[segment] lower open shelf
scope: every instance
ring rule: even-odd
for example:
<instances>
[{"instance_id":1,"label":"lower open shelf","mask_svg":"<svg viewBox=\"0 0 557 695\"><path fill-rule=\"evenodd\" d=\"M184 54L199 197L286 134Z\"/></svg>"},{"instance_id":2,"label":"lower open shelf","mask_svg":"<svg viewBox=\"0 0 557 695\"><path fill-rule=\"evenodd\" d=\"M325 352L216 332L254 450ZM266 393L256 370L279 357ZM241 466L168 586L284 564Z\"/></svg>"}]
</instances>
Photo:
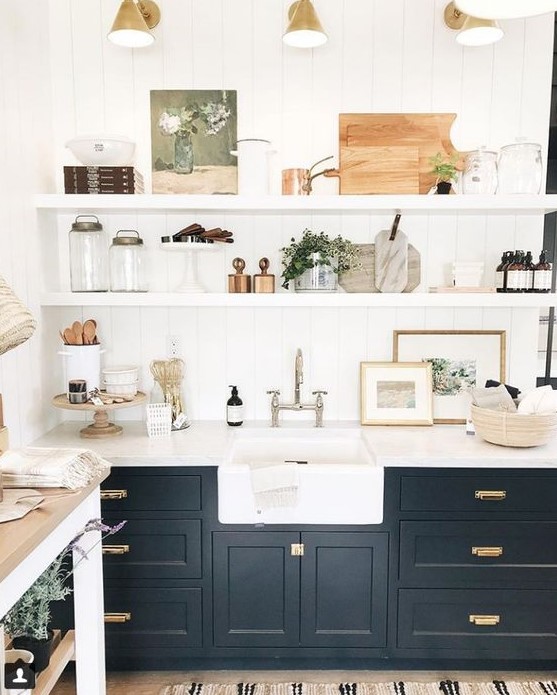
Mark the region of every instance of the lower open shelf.
<instances>
[{"instance_id":1,"label":"lower open shelf","mask_svg":"<svg viewBox=\"0 0 557 695\"><path fill-rule=\"evenodd\" d=\"M36 684L33 690L33 695L48 695L53 689L69 661L73 660L75 655L75 635L73 630L67 631L63 637L60 630L54 630L53 648L49 665L45 670L39 673L36 679ZM5 638L5 648L9 648L11 644L10 638Z\"/></svg>"}]
</instances>

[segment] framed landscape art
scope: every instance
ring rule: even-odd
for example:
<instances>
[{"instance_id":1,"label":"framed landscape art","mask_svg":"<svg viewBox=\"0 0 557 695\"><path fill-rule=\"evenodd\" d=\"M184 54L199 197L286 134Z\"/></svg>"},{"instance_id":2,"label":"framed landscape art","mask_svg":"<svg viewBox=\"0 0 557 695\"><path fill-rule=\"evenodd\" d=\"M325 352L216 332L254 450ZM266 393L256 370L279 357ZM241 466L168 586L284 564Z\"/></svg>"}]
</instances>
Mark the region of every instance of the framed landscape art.
<instances>
[{"instance_id":1,"label":"framed landscape art","mask_svg":"<svg viewBox=\"0 0 557 695\"><path fill-rule=\"evenodd\" d=\"M401 363L389 362L361 362L361 425L432 425L432 371L431 364L424 362Z\"/></svg>"},{"instance_id":2,"label":"framed landscape art","mask_svg":"<svg viewBox=\"0 0 557 695\"><path fill-rule=\"evenodd\" d=\"M433 399L433 415L435 423L448 424L464 424L469 413L471 400L469 390L475 387L484 387L487 379L493 379L504 383L506 371L506 333L502 330L402 330L393 332L393 360L428 362L432 367Z\"/></svg>"}]
</instances>

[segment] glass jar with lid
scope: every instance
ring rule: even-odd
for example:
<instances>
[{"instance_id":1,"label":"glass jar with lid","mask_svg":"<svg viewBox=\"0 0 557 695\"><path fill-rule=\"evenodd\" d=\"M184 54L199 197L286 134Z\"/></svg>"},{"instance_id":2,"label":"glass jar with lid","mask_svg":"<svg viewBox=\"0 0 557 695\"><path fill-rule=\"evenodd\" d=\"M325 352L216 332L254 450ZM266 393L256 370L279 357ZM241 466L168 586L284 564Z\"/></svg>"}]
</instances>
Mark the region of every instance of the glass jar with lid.
<instances>
[{"instance_id":1,"label":"glass jar with lid","mask_svg":"<svg viewBox=\"0 0 557 695\"><path fill-rule=\"evenodd\" d=\"M498 192L502 194L536 194L540 193L542 182L542 163L541 148L539 144L519 141L515 144L505 146L501 148L498 167L498 173L499 183Z\"/></svg>"},{"instance_id":2,"label":"glass jar with lid","mask_svg":"<svg viewBox=\"0 0 557 695\"><path fill-rule=\"evenodd\" d=\"M101 223L95 215L78 215L72 225L69 235L70 267L70 283L72 292L108 292L108 241Z\"/></svg>"},{"instance_id":3,"label":"glass jar with lid","mask_svg":"<svg viewBox=\"0 0 557 695\"><path fill-rule=\"evenodd\" d=\"M119 230L113 238L109 253L110 257L110 286L112 292L148 292L146 273L145 250L143 240L136 230Z\"/></svg>"},{"instance_id":4,"label":"glass jar with lid","mask_svg":"<svg viewBox=\"0 0 557 695\"><path fill-rule=\"evenodd\" d=\"M493 194L496 192L498 183L497 162L497 153L481 147L477 150L469 152L466 157L465 166L462 177L462 190L464 194Z\"/></svg>"}]
</instances>

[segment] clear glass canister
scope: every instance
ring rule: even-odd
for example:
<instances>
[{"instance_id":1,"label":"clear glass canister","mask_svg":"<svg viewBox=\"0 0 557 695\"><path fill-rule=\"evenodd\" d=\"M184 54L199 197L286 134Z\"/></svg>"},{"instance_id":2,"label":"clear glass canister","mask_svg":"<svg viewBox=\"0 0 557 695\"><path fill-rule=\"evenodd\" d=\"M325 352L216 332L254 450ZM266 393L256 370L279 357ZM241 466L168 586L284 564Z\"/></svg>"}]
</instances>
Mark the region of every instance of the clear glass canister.
<instances>
[{"instance_id":1,"label":"clear glass canister","mask_svg":"<svg viewBox=\"0 0 557 695\"><path fill-rule=\"evenodd\" d=\"M72 292L107 292L109 287L108 274L108 241L102 226L97 217L93 215L78 215L75 220L69 233L70 267L70 283Z\"/></svg>"},{"instance_id":2,"label":"clear glass canister","mask_svg":"<svg viewBox=\"0 0 557 695\"><path fill-rule=\"evenodd\" d=\"M136 230L119 230L113 240L109 251L110 259L110 287L113 292L144 292L148 291L146 275L145 248L142 239Z\"/></svg>"},{"instance_id":3,"label":"clear glass canister","mask_svg":"<svg viewBox=\"0 0 557 695\"><path fill-rule=\"evenodd\" d=\"M494 194L497 189L498 180L497 165L497 153L481 148L467 154L464 171L462 175L462 189L464 194Z\"/></svg>"},{"instance_id":4,"label":"clear glass canister","mask_svg":"<svg viewBox=\"0 0 557 695\"><path fill-rule=\"evenodd\" d=\"M498 167L498 173L499 183L498 192L502 194L537 194L541 191L542 179L542 166L541 145L534 143L522 142L506 146L501 148Z\"/></svg>"}]
</instances>

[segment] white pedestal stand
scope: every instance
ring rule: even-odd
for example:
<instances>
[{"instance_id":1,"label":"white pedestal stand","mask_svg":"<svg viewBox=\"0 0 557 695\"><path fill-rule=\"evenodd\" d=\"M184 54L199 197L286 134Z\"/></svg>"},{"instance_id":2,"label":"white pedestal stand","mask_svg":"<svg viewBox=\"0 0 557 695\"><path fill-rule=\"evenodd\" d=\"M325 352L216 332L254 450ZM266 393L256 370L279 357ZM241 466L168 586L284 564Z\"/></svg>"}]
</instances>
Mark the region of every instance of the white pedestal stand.
<instances>
[{"instance_id":1,"label":"white pedestal stand","mask_svg":"<svg viewBox=\"0 0 557 695\"><path fill-rule=\"evenodd\" d=\"M202 285L198 278L197 257L199 252L214 252L220 244L216 243L211 244L206 243L167 242L159 244L163 250L175 252L182 252L185 256L185 264L184 275L182 281L174 290L175 292L186 293L203 293L207 292L206 288Z\"/></svg>"}]
</instances>

